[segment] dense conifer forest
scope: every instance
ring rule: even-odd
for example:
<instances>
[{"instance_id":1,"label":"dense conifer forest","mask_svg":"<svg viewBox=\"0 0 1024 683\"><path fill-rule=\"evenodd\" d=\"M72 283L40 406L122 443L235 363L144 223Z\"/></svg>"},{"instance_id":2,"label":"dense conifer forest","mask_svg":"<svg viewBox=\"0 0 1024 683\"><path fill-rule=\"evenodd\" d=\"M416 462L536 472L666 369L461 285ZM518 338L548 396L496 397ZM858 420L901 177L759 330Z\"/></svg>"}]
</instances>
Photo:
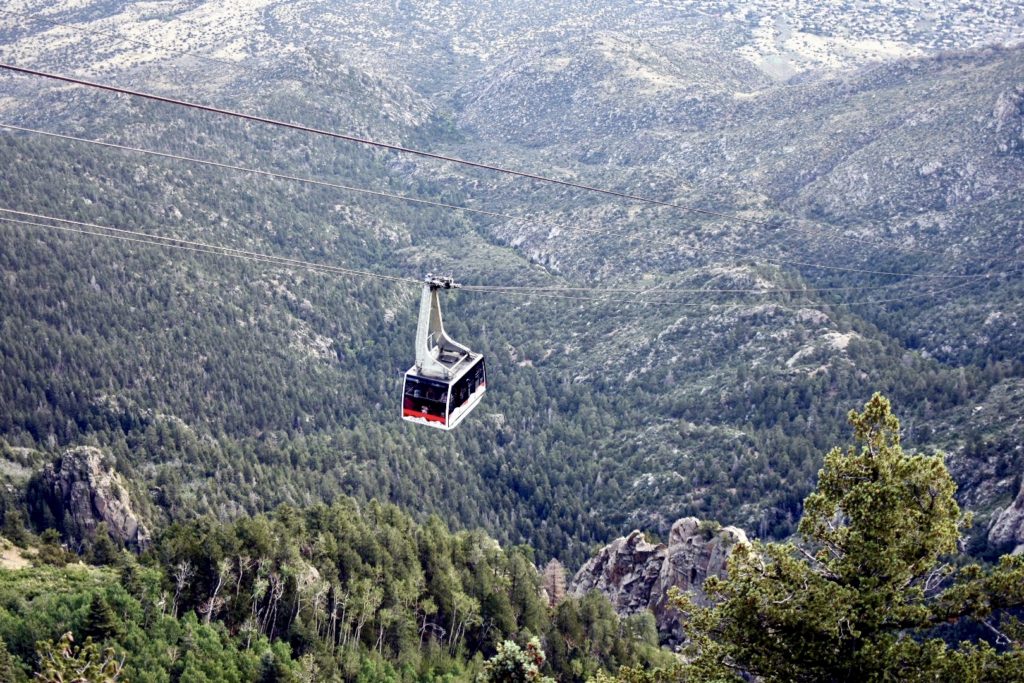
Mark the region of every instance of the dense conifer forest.
<instances>
[{"instance_id":1,"label":"dense conifer forest","mask_svg":"<svg viewBox=\"0 0 1024 683\"><path fill-rule=\"evenodd\" d=\"M427 157L3 71L0 90L0 681L482 681L665 681L917 679L1008 681L1021 677L1021 549L1024 545L1024 203L1024 49L991 38L1020 32L1019 12L996 0L981 13L949 2L917 22L917 5L781 11L768 0L729 13L694 2L434 3L293 3L277 1L26 3L0 12L0 59L429 152ZM683 516L699 517L701 530L735 524L749 536L703 592L672 597L687 636L671 639L647 606L612 604L612 588L576 595L566 584L607 543L638 528L654 548ZM451 434L400 421L401 377L413 362L419 281L428 273L449 273L469 287L444 294L447 331L487 358L488 390L477 409ZM554 183L428 157L435 153L550 176ZM134 240L103 227L174 239L176 249Z\"/></svg>"}]
</instances>

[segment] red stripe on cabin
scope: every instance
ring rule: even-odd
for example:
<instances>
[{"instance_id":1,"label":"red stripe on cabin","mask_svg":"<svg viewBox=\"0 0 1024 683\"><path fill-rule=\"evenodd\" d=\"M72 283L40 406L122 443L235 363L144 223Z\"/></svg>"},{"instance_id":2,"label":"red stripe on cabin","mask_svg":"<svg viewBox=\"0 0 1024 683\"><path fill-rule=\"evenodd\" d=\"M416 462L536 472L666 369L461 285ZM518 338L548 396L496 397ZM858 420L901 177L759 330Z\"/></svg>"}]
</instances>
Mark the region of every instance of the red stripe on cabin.
<instances>
[{"instance_id":1,"label":"red stripe on cabin","mask_svg":"<svg viewBox=\"0 0 1024 683\"><path fill-rule=\"evenodd\" d=\"M412 410L408 408L403 408L403 417L411 417L425 419L428 421L437 422L444 424L446 423L445 417L441 415L436 415L428 413Z\"/></svg>"}]
</instances>

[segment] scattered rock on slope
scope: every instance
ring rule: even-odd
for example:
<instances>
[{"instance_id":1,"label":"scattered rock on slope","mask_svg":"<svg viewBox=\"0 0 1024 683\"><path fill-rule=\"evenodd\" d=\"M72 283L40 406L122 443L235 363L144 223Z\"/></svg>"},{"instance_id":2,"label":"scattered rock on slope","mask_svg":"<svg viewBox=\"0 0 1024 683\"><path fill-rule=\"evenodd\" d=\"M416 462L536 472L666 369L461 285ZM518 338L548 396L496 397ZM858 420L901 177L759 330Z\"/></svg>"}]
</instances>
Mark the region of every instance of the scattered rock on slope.
<instances>
[{"instance_id":1,"label":"scattered rock on slope","mask_svg":"<svg viewBox=\"0 0 1024 683\"><path fill-rule=\"evenodd\" d=\"M673 643L681 642L682 636L678 615L668 604L667 594L670 588L677 587L692 594L699 603L705 599L702 587L707 576L724 576L728 557L735 545L749 543L744 531L735 527L714 528L692 517L677 520L671 528L668 545L647 543L640 531L634 531L626 537L619 538L603 548L577 572L570 585L570 593L579 597L595 589L606 595L620 615L630 615L649 609L654 613L659 632L666 641Z\"/></svg>"}]
</instances>

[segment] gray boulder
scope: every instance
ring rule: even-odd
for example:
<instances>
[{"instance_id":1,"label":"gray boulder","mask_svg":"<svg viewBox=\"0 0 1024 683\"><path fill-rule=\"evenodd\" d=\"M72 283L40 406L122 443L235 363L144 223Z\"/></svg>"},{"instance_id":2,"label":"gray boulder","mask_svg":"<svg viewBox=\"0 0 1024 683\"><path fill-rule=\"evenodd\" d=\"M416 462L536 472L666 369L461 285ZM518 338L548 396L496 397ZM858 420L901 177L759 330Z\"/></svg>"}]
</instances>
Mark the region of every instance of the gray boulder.
<instances>
[{"instance_id":1,"label":"gray boulder","mask_svg":"<svg viewBox=\"0 0 1024 683\"><path fill-rule=\"evenodd\" d=\"M991 547L1001 551L1009 551L1013 554L1019 554L1024 553L1024 484L1022 484L1020 491L1013 503L997 515L988 532L988 540Z\"/></svg>"},{"instance_id":2,"label":"gray boulder","mask_svg":"<svg viewBox=\"0 0 1024 683\"><path fill-rule=\"evenodd\" d=\"M690 516L676 521L671 528L667 545L648 543L639 530L615 540L603 548L577 572L569 587L570 593L578 597L596 589L606 595L619 615L626 616L649 610L654 613L659 633L669 643L681 642L683 637L678 614L668 603L668 591L674 587L689 593L700 603L707 602L702 586L709 576L724 576L729 555L737 545L749 543L744 531L735 527L717 528Z\"/></svg>"}]
</instances>

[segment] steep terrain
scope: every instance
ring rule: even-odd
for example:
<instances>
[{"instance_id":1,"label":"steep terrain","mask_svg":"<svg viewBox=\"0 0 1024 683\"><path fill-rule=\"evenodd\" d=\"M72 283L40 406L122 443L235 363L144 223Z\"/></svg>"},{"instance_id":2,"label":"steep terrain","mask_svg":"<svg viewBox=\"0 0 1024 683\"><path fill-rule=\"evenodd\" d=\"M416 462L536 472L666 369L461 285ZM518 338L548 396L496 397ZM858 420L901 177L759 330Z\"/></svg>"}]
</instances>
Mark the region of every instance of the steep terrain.
<instances>
[{"instance_id":1,"label":"steep terrain","mask_svg":"<svg viewBox=\"0 0 1024 683\"><path fill-rule=\"evenodd\" d=\"M669 605L669 591L673 589L684 591L702 605L708 601L702 587L706 579L712 576L722 577L727 575L726 564L733 549L738 545L749 545L745 532L734 527L719 528L691 517L678 520L672 525L666 544L647 542L640 531L633 531L626 537L620 537L601 549L581 567L569 584L569 593L581 597L596 590L607 596L618 613L623 616L650 612L654 614L658 630L664 640L677 644L684 640L678 612Z\"/></svg>"},{"instance_id":2,"label":"steep terrain","mask_svg":"<svg viewBox=\"0 0 1024 683\"><path fill-rule=\"evenodd\" d=\"M452 334L488 354L491 389L476 414L452 435L421 432L397 421L398 375L411 363L415 292L404 286L304 272L5 224L0 229L2 385L0 436L17 448L43 450L42 460L4 449L10 508L17 507L27 474L72 445L99 445L153 502L158 524L206 513L228 518L288 503L306 505L344 495L384 498L420 515L437 511L455 526L484 526L502 543L525 542L578 567L593 546L637 526L667 534L674 519L691 514L742 526L754 536L788 535L826 449L839 440L845 412L879 389L893 397L912 447L949 449L966 504L981 513L977 544L983 550L988 523L1018 494L1021 453L1013 407L1021 401L1021 301L1024 54L1019 47L978 47L985 32L936 10L929 28L908 28L888 9L853 29L814 13L780 23L770 2L717 17L699 5L571 3L547 7L509 1L487 9L455 3L324 5L263 2L49 5L42 17L0 16L2 59L599 185L734 218L640 205L21 77L0 80L0 121L494 211L516 219L476 215L198 166L6 130L0 136L0 198L4 207L405 276L450 270L469 284L603 288L576 292L460 293L448 301ZM996 40L1019 33L1019 18L998 2L980 25ZM782 32L766 38L764 16ZM881 51L899 61L869 64Z\"/></svg>"}]
</instances>

